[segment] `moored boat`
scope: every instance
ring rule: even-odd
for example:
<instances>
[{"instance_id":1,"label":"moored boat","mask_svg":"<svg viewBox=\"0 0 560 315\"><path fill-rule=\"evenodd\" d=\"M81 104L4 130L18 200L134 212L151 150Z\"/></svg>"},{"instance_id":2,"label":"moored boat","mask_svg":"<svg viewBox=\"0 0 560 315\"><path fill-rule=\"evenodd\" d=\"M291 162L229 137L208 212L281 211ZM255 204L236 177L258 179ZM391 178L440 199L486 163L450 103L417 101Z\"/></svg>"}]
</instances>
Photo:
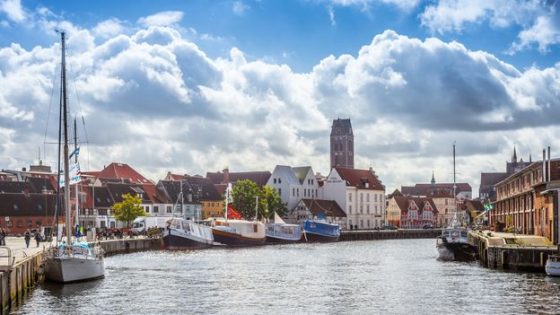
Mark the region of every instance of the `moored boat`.
<instances>
[{"instance_id":1,"label":"moored boat","mask_svg":"<svg viewBox=\"0 0 560 315\"><path fill-rule=\"evenodd\" d=\"M441 231L442 235L437 238L436 245L439 255L438 259L446 261L473 261L477 259L477 248L468 242L468 229L463 227L449 227Z\"/></svg>"},{"instance_id":2,"label":"moored boat","mask_svg":"<svg viewBox=\"0 0 560 315\"><path fill-rule=\"evenodd\" d=\"M57 234L57 246L50 248L45 264L45 277L50 280L64 283L82 281L100 278L104 277L104 267L103 250L99 244L91 245L86 242L72 242L72 222L70 202L70 176L67 117L68 105L66 81L65 40L65 33L61 31L61 46L62 50L61 75L61 91L59 135L59 149L58 184L64 187L63 202L63 207L60 207L60 202L57 201L57 211L62 208L65 210L66 243L61 242ZM76 178L72 178L77 185L79 181L77 157L78 148L76 147L73 154L76 154L76 163L73 168L76 173ZM62 182L60 164L63 164L63 173L64 179ZM61 189L57 189L57 200L59 200L58 195ZM76 214L76 223L79 222ZM60 150L63 145L62 155Z\"/></svg>"},{"instance_id":3,"label":"moored boat","mask_svg":"<svg viewBox=\"0 0 560 315\"><path fill-rule=\"evenodd\" d=\"M282 218L275 213L274 218L274 222L266 224L266 243L291 243L300 241L302 237L302 227L297 224L288 224L283 221Z\"/></svg>"},{"instance_id":4,"label":"moored boat","mask_svg":"<svg viewBox=\"0 0 560 315\"><path fill-rule=\"evenodd\" d=\"M238 220L236 219L232 220L220 219L213 220L212 234L213 232L214 241L229 246L251 246L262 245L266 242L265 228L264 224L257 221Z\"/></svg>"},{"instance_id":5,"label":"moored boat","mask_svg":"<svg viewBox=\"0 0 560 315\"><path fill-rule=\"evenodd\" d=\"M545 265L545 271L548 276L555 276L560 277L560 255L550 255L547 260L546 264Z\"/></svg>"},{"instance_id":6,"label":"moored boat","mask_svg":"<svg viewBox=\"0 0 560 315\"><path fill-rule=\"evenodd\" d=\"M164 247L171 250L203 248L212 246L214 241L212 228L203 224L181 218L174 218L170 220L169 219L167 227L164 231L163 238Z\"/></svg>"},{"instance_id":7,"label":"moored boat","mask_svg":"<svg viewBox=\"0 0 560 315\"><path fill-rule=\"evenodd\" d=\"M303 240L307 242L335 242L339 240L340 234L340 226L337 224L329 223L323 219L315 219L311 220L309 219L304 221L303 226Z\"/></svg>"}]
</instances>

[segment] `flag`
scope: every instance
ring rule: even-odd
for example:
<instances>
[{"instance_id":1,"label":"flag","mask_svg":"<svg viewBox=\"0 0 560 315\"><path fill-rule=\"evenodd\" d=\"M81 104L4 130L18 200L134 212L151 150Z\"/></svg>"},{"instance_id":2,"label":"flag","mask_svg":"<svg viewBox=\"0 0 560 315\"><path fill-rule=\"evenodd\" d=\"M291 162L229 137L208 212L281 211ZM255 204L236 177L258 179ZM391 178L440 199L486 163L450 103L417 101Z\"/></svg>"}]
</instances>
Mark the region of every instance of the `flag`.
<instances>
[{"instance_id":1,"label":"flag","mask_svg":"<svg viewBox=\"0 0 560 315\"><path fill-rule=\"evenodd\" d=\"M70 179L69 184L71 185L79 183L81 179L80 180L80 175L81 173L79 163L75 163L69 166L69 175ZM63 171L61 171L60 181L59 183L59 187L63 187L65 183L65 180Z\"/></svg>"},{"instance_id":2,"label":"flag","mask_svg":"<svg viewBox=\"0 0 560 315\"><path fill-rule=\"evenodd\" d=\"M487 202L484 206L485 213L486 212L487 212L493 209L493 208L492 204L488 203Z\"/></svg>"},{"instance_id":3,"label":"flag","mask_svg":"<svg viewBox=\"0 0 560 315\"><path fill-rule=\"evenodd\" d=\"M228 204L228 219L242 219L242 217L240 213L235 210L231 204Z\"/></svg>"}]
</instances>

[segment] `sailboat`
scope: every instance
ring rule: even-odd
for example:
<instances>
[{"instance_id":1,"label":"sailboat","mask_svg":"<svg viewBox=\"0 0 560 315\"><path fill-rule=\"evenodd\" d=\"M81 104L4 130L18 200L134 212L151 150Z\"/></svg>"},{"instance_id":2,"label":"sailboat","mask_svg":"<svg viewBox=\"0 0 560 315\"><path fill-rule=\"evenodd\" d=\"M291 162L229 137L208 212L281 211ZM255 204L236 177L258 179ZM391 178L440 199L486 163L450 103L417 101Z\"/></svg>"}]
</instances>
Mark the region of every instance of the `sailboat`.
<instances>
[{"instance_id":1,"label":"sailboat","mask_svg":"<svg viewBox=\"0 0 560 315\"><path fill-rule=\"evenodd\" d=\"M66 240L59 243L59 239L57 236L57 245L49 250L46 262L45 271L46 278L53 281L64 283L83 281L100 278L104 277L104 266L103 251L99 245L92 246L85 242L72 242L72 227L70 205L70 172L68 150L67 98L66 79L65 46L65 33L61 32L62 61L61 72L61 118L63 126L64 141L63 156L62 155L64 170L64 192L63 201L65 212L65 218ZM62 130L59 130L59 143L61 136Z\"/></svg>"},{"instance_id":2,"label":"sailboat","mask_svg":"<svg viewBox=\"0 0 560 315\"><path fill-rule=\"evenodd\" d=\"M288 243L297 242L301 240L302 236L302 227L298 224L289 224L285 223L281 217L275 212L274 215L274 222L266 224L266 239L267 243Z\"/></svg>"},{"instance_id":3,"label":"sailboat","mask_svg":"<svg viewBox=\"0 0 560 315\"><path fill-rule=\"evenodd\" d=\"M442 230L442 234L436 240L436 245L439 255L438 259L446 261L473 261L477 259L477 248L468 242L468 228L462 225L457 216L456 187L455 164L455 144L453 144L453 195L455 202L455 214L449 226Z\"/></svg>"},{"instance_id":4,"label":"sailboat","mask_svg":"<svg viewBox=\"0 0 560 315\"><path fill-rule=\"evenodd\" d=\"M264 224L256 220L252 221L237 219L228 219L228 205L231 194L231 184L229 184L226 190L225 207L225 218L217 219L212 222L213 225L212 229L214 240L219 243L230 246L249 246L262 245L266 242L265 228ZM258 196L255 212L258 212Z\"/></svg>"},{"instance_id":5,"label":"sailboat","mask_svg":"<svg viewBox=\"0 0 560 315\"><path fill-rule=\"evenodd\" d=\"M163 235L163 242L166 249L176 250L181 249L189 249L211 247L214 241L212 230L208 225L201 224L189 219L181 218L177 218L173 217L168 223ZM183 196L182 179L180 185L180 192L177 198L177 201L174 208L176 209L177 204L181 201L181 208L183 211Z\"/></svg>"}]
</instances>

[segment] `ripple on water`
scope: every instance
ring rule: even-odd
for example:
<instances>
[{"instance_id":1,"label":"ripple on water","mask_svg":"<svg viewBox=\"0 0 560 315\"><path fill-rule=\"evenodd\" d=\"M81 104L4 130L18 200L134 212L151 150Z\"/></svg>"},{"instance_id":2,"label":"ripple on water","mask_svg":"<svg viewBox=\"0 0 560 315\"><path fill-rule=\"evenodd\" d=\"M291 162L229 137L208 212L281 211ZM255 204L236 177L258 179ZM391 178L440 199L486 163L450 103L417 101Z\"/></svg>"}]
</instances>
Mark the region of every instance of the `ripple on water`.
<instances>
[{"instance_id":1,"label":"ripple on water","mask_svg":"<svg viewBox=\"0 0 560 315\"><path fill-rule=\"evenodd\" d=\"M433 240L383 240L379 241L345 242L326 244L301 244L232 249L223 248L194 251L156 251L113 256L106 259L106 278L97 281L68 285L45 284L38 287L17 314L182 314L193 313L216 314L296 314L351 313L426 314L449 313L489 314L502 313L554 313L560 308L560 280L546 277L540 274L526 274L499 272L482 268L475 263L439 262Z\"/></svg>"}]
</instances>

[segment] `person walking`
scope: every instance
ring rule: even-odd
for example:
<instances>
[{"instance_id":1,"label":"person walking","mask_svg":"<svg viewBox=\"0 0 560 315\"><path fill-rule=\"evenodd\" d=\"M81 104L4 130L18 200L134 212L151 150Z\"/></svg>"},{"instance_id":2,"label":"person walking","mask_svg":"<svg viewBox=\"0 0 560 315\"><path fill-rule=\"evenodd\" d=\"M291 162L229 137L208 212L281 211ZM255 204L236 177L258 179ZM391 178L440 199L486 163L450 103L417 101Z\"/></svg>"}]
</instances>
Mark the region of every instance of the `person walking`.
<instances>
[{"instance_id":1,"label":"person walking","mask_svg":"<svg viewBox=\"0 0 560 315\"><path fill-rule=\"evenodd\" d=\"M35 237L37 247L39 247L39 244L41 240L41 236L39 232L36 232L34 236L34 239Z\"/></svg>"},{"instance_id":2,"label":"person walking","mask_svg":"<svg viewBox=\"0 0 560 315\"><path fill-rule=\"evenodd\" d=\"M27 249L28 248L29 248L30 241L31 237L31 234L29 230L28 229L25 233L24 237Z\"/></svg>"},{"instance_id":3,"label":"person walking","mask_svg":"<svg viewBox=\"0 0 560 315\"><path fill-rule=\"evenodd\" d=\"M5 242L6 234L3 228L0 228L0 246L6 246L6 240Z\"/></svg>"}]
</instances>

